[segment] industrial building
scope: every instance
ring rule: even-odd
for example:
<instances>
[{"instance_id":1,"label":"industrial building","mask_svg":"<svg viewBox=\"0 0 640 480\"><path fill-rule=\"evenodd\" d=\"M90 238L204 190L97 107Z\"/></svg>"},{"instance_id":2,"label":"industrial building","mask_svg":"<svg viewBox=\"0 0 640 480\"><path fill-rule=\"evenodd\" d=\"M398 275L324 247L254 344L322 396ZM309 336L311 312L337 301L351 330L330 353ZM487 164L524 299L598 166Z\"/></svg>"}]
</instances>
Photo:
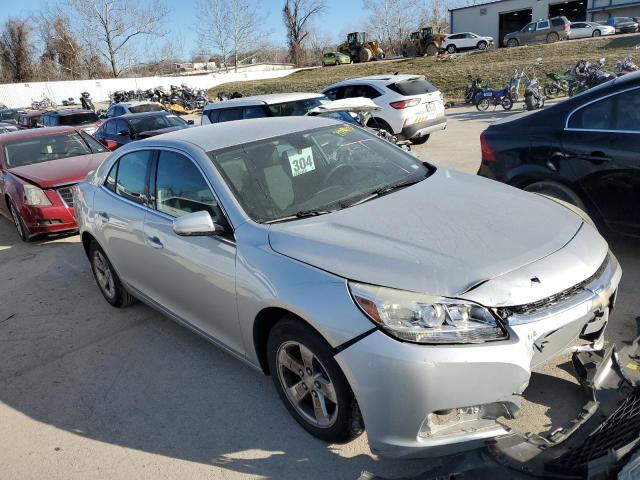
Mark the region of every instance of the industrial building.
<instances>
[{"instance_id":1,"label":"industrial building","mask_svg":"<svg viewBox=\"0 0 640 480\"><path fill-rule=\"evenodd\" d=\"M480 35L493 37L496 45L501 46L505 34L519 30L530 22L557 16L565 16L571 21L606 21L609 17L618 16L640 17L640 0L570 0L566 1L548 0L499 0L491 2L458 8L449 10L450 33L467 32L473 32Z\"/></svg>"}]
</instances>

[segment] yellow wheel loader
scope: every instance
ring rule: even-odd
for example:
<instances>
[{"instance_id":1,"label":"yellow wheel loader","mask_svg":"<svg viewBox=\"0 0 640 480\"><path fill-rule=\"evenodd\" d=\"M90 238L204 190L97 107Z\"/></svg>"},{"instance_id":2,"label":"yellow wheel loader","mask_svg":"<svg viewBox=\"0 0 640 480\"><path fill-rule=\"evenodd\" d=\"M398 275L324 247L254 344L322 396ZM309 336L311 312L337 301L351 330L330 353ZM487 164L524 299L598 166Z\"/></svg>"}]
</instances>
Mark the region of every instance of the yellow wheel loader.
<instances>
[{"instance_id":1,"label":"yellow wheel loader","mask_svg":"<svg viewBox=\"0 0 640 480\"><path fill-rule=\"evenodd\" d=\"M337 48L338 52L348 55L353 62L366 62L374 60L380 60L384 58L384 52L377 41L367 41L365 32L352 32L347 35L347 41L340 44Z\"/></svg>"},{"instance_id":2,"label":"yellow wheel loader","mask_svg":"<svg viewBox=\"0 0 640 480\"><path fill-rule=\"evenodd\" d=\"M411 33L401 48L402 54L404 57L429 56L436 56L440 50L440 46L446 34L434 34L432 27L426 27Z\"/></svg>"}]
</instances>

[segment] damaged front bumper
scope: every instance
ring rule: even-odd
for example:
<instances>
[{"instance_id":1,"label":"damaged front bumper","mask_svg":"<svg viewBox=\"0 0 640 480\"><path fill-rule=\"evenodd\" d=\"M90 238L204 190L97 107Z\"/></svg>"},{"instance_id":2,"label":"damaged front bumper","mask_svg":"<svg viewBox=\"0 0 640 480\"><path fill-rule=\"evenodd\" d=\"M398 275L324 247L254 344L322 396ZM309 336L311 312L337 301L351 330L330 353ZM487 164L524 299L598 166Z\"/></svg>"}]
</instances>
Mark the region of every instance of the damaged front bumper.
<instances>
[{"instance_id":1,"label":"damaged front bumper","mask_svg":"<svg viewBox=\"0 0 640 480\"><path fill-rule=\"evenodd\" d=\"M337 360L356 394L366 427L371 451L383 457L416 457L439 456L484 446L488 440L510 435L510 431L496 420L500 417L513 417L520 407L522 394L528 385L532 369L565 352L583 350L592 351L602 347L603 335L621 275L620 266L613 255L609 255L596 273L568 295L542 308L514 310L504 321L509 333L509 340L469 345L428 346L400 342L379 331L368 336L336 355Z\"/></svg>"}]
</instances>

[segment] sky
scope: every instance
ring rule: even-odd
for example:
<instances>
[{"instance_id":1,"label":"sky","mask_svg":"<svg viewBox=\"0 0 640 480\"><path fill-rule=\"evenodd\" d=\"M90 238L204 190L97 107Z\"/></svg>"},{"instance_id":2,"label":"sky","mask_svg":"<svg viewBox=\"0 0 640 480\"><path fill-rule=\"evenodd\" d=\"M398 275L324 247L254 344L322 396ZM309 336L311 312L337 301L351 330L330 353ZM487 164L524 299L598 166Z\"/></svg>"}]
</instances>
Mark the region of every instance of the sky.
<instances>
[{"instance_id":1,"label":"sky","mask_svg":"<svg viewBox=\"0 0 640 480\"><path fill-rule=\"evenodd\" d=\"M348 32L360 29L367 16L363 9L361 0L325 0L326 8L322 15L316 18L315 23L320 31L330 39L337 41L340 37ZM181 55L188 56L196 52L197 42L197 34L194 26L197 21L197 0L164 0L171 10L170 18L168 22L173 37L179 36L184 38L184 51ZM268 34L268 38L275 42L284 44L286 40L281 11L283 4L283 0L255 0L259 7L265 14L264 29ZM0 0L0 22L4 22L9 17L23 17L35 12L49 4L52 0ZM148 0L137 0L142 4ZM184 28L177 28L184 24Z\"/></svg>"}]
</instances>

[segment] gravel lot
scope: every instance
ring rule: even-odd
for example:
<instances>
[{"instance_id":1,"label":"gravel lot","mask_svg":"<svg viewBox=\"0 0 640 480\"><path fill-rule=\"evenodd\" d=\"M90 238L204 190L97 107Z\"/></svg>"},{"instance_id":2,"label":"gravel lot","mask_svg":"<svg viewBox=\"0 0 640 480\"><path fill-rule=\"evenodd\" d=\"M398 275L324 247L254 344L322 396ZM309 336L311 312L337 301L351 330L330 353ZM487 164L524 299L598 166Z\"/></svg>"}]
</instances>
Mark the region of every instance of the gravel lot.
<instances>
[{"instance_id":1,"label":"gravel lot","mask_svg":"<svg viewBox=\"0 0 640 480\"><path fill-rule=\"evenodd\" d=\"M286 412L268 378L261 376L193 334L140 303L123 311L110 307L99 294L77 236L26 244L19 241L11 223L0 217L0 435L0 479L29 479L174 478L207 479L256 478L355 479L363 469L391 477L418 474L425 465L424 461L384 461L371 456L365 435L348 445L327 445L306 434ZM577 414L582 401L567 356L533 375L521 417L513 423L525 431L543 432L551 430ZM504 111L480 113L465 107L448 110L449 127L415 150L422 158L443 166L475 173L480 160L478 134ZM618 342L630 341L635 335L637 300L640 296L640 254L634 240L610 238L612 247L625 269L618 302L609 327L609 339Z\"/></svg>"}]
</instances>

